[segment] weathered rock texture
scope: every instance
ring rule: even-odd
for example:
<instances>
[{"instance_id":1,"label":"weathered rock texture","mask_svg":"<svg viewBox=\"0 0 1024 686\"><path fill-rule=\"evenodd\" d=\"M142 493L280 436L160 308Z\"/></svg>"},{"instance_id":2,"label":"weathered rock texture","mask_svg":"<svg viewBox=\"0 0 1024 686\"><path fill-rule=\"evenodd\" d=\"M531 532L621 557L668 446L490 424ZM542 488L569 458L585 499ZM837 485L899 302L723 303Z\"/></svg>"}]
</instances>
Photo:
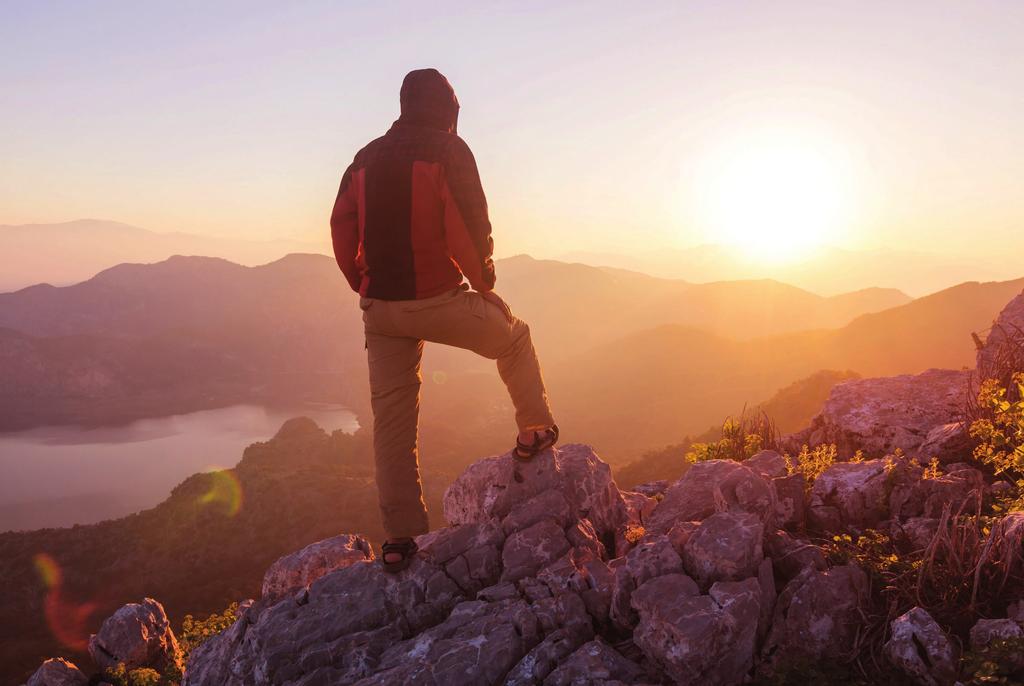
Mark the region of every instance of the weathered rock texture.
<instances>
[{"instance_id":1,"label":"weathered rock texture","mask_svg":"<svg viewBox=\"0 0 1024 686\"><path fill-rule=\"evenodd\" d=\"M84 673L80 671L76 665L62 658L52 658L45 661L27 681L26 686L86 686L89 680Z\"/></svg>"},{"instance_id":2,"label":"weathered rock texture","mask_svg":"<svg viewBox=\"0 0 1024 686\"><path fill-rule=\"evenodd\" d=\"M1000 313L977 356L977 370L980 378L1000 378L1009 370L1014 369L1019 370L1024 369L1024 291L1012 300Z\"/></svg>"},{"instance_id":3,"label":"weathered rock texture","mask_svg":"<svg viewBox=\"0 0 1024 686\"><path fill-rule=\"evenodd\" d=\"M104 669L111 669L122 663L129 669L148 667L161 671L172 665L180 666L181 651L162 604L147 597L142 603L133 603L123 606L103 622L98 633L90 637L88 648L90 655L98 666Z\"/></svg>"},{"instance_id":4,"label":"weathered rock texture","mask_svg":"<svg viewBox=\"0 0 1024 686\"><path fill-rule=\"evenodd\" d=\"M262 597L273 601L304 588L328 572L343 568L360 561L375 559L369 541L361 536L344 534L311 544L300 550L277 560L265 573L262 586Z\"/></svg>"},{"instance_id":5,"label":"weathered rock texture","mask_svg":"<svg viewBox=\"0 0 1024 686\"><path fill-rule=\"evenodd\" d=\"M966 371L932 369L917 375L852 380L836 385L822 411L813 421L811 428L801 434L801 439L812 445L835 443L842 455L849 455L860 449L869 457L880 457L901 450L908 455L918 456L934 429L961 421L970 386L972 372ZM933 455L923 455L927 461Z\"/></svg>"},{"instance_id":6,"label":"weathered rock texture","mask_svg":"<svg viewBox=\"0 0 1024 686\"><path fill-rule=\"evenodd\" d=\"M957 681L959 651L930 615L923 608L916 607L891 622L891 637L884 647L885 654L891 663L918 683L927 686L951 686Z\"/></svg>"},{"instance_id":7,"label":"weathered rock texture","mask_svg":"<svg viewBox=\"0 0 1024 686\"><path fill-rule=\"evenodd\" d=\"M443 507L451 526L418 538L420 553L407 571L389 576L369 556L343 555L345 567L301 562L315 558L316 545L277 563L277 589L251 605L230 629L199 647L188 662L185 686L201 684L388 685L423 684L738 684L751 677L771 633L772 655L799 650L822 656L841 655L851 635L851 624L862 603L866 581L856 568L825 569L824 560L773 527L778 516L775 479L788 478L779 457L764 453L749 466L723 460L695 465L680 480L652 492L665 494L661 501L640 492L619 493L607 466L587 446L569 445L522 464L502 455L473 464L447 490ZM776 609L776 579L787 580L765 556L767 530L793 580L782 593L785 611ZM355 537L341 548L363 552Z\"/></svg>"}]
</instances>

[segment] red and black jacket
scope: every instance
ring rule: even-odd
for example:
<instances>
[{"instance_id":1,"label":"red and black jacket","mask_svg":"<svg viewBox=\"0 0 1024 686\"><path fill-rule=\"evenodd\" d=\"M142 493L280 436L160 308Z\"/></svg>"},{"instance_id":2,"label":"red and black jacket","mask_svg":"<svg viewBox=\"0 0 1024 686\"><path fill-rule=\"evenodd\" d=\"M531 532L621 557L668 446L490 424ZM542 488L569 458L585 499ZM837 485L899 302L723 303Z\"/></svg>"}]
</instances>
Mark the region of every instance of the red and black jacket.
<instances>
[{"instance_id":1,"label":"red and black jacket","mask_svg":"<svg viewBox=\"0 0 1024 686\"><path fill-rule=\"evenodd\" d=\"M460 286L464 275L476 291L488 291L494 287L493 245L486 201L473 154L456 132L458 102L448 81L436 70L417 70L407 75L401 91L402 115L387 133L360 150L344 174L331 218L333 244L336 260L352 288L366 297L390 300L409 300L434 296Z\"/></svg>"}]
</instances>

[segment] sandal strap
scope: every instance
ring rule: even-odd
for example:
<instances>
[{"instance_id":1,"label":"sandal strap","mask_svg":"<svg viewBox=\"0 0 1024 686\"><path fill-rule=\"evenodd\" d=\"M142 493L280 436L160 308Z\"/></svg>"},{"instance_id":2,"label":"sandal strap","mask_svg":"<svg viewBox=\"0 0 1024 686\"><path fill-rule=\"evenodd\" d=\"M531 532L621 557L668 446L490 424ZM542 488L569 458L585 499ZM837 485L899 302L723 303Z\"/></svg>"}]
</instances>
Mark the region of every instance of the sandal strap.
<instances>
[{"instance_id":1,"label":"sandal strap","mask_svg":"<svg viewBox=\"0 0 1024 686\"><path fill-rule=\"evenodd\" d=\"M557 425L553 425L542 433L534 431L534 441L530 444L524 444L517 438L516 442L518 450L534 455L540 451L542 446L549 447L557 443L559 432Z\"/></svg>"}]
</instances>

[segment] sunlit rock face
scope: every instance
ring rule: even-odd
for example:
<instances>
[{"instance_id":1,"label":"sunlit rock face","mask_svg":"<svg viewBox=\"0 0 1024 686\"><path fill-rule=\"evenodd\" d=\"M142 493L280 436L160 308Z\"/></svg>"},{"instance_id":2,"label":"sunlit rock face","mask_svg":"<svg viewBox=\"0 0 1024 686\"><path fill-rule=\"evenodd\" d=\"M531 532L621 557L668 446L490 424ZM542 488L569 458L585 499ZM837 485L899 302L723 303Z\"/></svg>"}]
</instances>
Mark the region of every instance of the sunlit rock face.
<instances>
[{"instance_id":1,"label":"sunlit rock face","mask_svg":"<svg viewBox=\"0 0 1024 686\"><path fill-rule=\"evenodd\" d=\"M95 663L103 669L113 669L123 663L127 669L152 668L161 671L173 666L180 666L182 654L163 606L157 601L147 597L142 603L131 603L123 606L103 622L98 632L90 638L88 647L89 653Z\"/></svg>"},{"instance_id":2,"label":"sunlit rock face","mask_svg":"<svg viewBox=\"0 0 1024 686\"><path fill-rule=\"evenodd\" d=\"M448 489L443 506L451 526L419 537L419 556L406 571L390 576L369 556L325 572L298 592L264 595L230 629L204 644L190 659L184 684L512 684L738 684L753 674L772 623L777 594L773 562L765 557L766 526L776 518L773 478L734 462L698 465L679 481L666 485L664 500L618 492L607 465L586 445L568 445L523 464L506 455L488 458L469 467ZM821 580L800 575L798 588L783 594L836 604L844 618L863 602L861 588L842 571ZM846 636L845 624L815 637L821 655ZM641 527L639 537L617 552L618 535L626 525ZM797 623L775 638L776 642L792 642L802 629ZM777 471L778 465L767 459L766 469Z\"/></svg>"},{"instance_id":3,"label":"sunlit rock face","mask_svg":"<svg viewBox=\"0 0 1024 686\"><path fill-rule=\"evenodd\" d=\"M936 428L959 422L969 395L972 375L970 371L933 369L920 374L846 381L835 387L821 412L801 438L811 445L836 444L841 455L848 456L860 449L868 457L880 457L900 450L909 455L919 455L931 432Z\"/></svg>"}]
</instances>

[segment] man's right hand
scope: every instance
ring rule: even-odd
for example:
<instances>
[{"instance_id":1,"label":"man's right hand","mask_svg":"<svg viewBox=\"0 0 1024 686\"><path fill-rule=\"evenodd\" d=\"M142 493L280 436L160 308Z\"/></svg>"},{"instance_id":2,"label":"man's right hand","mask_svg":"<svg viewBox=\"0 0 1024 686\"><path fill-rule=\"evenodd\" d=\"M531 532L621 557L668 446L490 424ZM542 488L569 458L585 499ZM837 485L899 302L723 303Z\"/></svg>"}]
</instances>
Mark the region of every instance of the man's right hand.
<instances>
[{"instance_id":1,"label":"man's right hand","mask_svg":"<svg viewBox=\"0 0 1024 686\"><path fill-rule=\"evenodd\" d=\"M510 307L508 305L495 291L491 290L492 291L480 292L481 297L486 301L498 306L503 312L510 323L513 321L514 317Z\"/></svg>"}]
</instances>

